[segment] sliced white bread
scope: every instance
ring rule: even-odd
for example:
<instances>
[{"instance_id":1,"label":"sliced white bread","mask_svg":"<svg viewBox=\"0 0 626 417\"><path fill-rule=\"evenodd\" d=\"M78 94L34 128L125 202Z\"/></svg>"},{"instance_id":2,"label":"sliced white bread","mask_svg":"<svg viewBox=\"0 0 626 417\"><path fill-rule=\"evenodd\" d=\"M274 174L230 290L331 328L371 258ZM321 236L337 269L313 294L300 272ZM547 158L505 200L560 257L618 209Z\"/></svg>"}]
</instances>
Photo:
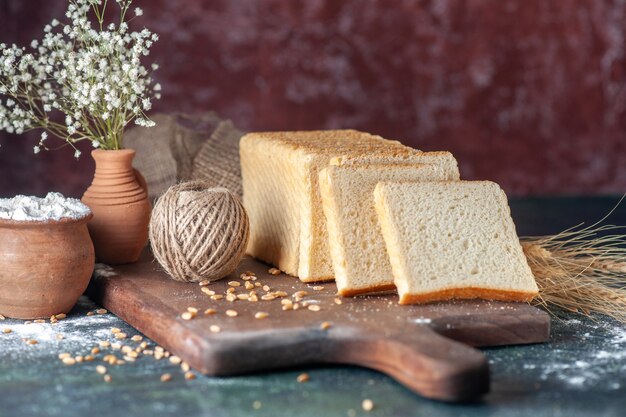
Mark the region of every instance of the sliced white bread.
<instances>
[{"instance_id":1,"label":"sliced white bread","mask_svg":"<svg viewBox=\"0 0 626 417\"><path fill-rule=\"evenodd\" d=\"M374 203L374 190L379 181L442 181L448 179L448 174L441 165L353 165L329 166L320 172L319 179L323 209L327 222L330 250L338 291L343 296L351 296L371 292L395 289L393 274L380 228Z\"/></svg>"},{"instance_id":2,"label":"sliced white bread","mask_svg":"<svg viewBox=\"0 0 626 417\"><path fill-rule=\"evenodd\" d=\"M529 301L538 294L538 289L521 247L510 212L506 196L497 184L485 181L461 181L457 182L419 183L380 182L374 192L376 210L385 242L401 304L421 303L456 298L478 298L509 301Z\"/></svg>"},{"instance_id":3,"label":"sliced white bread","mask_svg":"<svg viewBox=\"0 0 626 417\"><path fill-rule=\"evenodd\" d=\"M331 280L334 276L328 240L326 221L323 211L319 186L319 171L336 159L348 164L386 163L390 164L411 163L445 164L450 179L458 179L458 170L455 159L448 153L421 152L403 145L399 142L385 139L379 136L352 130L329 131L273 132L250 133L241 139L240 148L244 194L243 201L249 216L251 232L248 248L249 254L274 265L306 282Z\"/></svg>"}]
</instances>

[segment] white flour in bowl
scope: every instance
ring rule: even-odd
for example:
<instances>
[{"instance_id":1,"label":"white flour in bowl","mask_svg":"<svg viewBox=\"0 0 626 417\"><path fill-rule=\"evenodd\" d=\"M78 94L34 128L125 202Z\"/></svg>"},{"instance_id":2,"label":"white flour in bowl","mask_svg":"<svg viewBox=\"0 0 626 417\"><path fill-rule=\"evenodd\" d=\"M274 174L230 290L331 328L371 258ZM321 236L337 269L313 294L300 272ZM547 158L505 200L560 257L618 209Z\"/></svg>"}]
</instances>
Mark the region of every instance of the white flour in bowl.
<instances>
[{"instance_id":1,"label":"white flour in bowl","mask_svg":"<svg viewBox=\"0 0 626 417\"><path fill-rule=\"evenodd\" d=\"M85 204L76 199L64 197L61 193L51 192L44 198L19 195L12 198L0 199L0 219L20 221L37 221L60 220L65 218L74 219L79 219L88 216L91 211Z\"/></svg>"}]
</instances>

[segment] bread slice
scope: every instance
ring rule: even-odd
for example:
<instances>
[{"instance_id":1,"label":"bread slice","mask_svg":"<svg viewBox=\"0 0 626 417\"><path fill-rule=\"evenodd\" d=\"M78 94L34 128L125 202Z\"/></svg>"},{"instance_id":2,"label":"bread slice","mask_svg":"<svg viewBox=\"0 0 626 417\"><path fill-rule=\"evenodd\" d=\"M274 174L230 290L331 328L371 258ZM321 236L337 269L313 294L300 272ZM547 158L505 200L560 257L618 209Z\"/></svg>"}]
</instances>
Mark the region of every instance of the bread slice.
<instances>
[{"instance_id":1,"label":"bread slice","mask_svg":"<svg viewBox=\"0 0 626 417\"><path fill-rule=\"evenodd\" d=\"M273 132L250 133L244 136L240 143L240 151L244 192L243 201L250 219L251 233L247 251L250 255L277 266L282 270L307 282L331 280L334 276L329 247L326 220L323 213L319 183L319 171L335 160L345 160L345 164L368 163L403 163L421 161L440 162L442 157L439 153L421 152L403 145L399 142L355 130L336 130L331 131ZM456 162L450 155L452 175L458 177Z\"/></svg>"},{"instance_id":2,"label":"bread slice","mask_svg":"<svg viewBox=\"0 0 626 417\"><path fill-rule=\"evenodd\" d=\"M377 185L374 193L376 209L381 226L401 304L421 303L454 298L479 298L510 301L529 301L538 294L538 289L521 247L510 213L506 196L497 184L485 181L461 181L437 183L414 183L382 182Z\"/></svg>"},{"instance_id":3,"label":"bread slice","mask_svg":"<svg viewBox=\"0 0 626 417\"><path fill-rule=\"evenodd\" d=\"M376 291L395 289L392 271L384 240L381 233L374 204L374 190L379 181L442 181L448 179L448 174L441 165L353 165L329 166L321 171L319 178L323 209L327 222L330 250L338 292L345 297Z\"/></svg>"}]
</instances>

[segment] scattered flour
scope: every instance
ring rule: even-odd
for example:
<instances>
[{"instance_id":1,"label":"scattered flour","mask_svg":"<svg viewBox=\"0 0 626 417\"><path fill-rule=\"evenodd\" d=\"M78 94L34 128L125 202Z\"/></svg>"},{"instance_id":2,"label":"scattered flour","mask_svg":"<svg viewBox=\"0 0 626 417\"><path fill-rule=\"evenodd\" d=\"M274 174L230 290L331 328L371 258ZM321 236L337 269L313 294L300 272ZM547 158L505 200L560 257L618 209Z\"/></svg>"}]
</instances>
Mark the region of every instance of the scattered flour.
<instances>
[{"instance_id":1,"label":"scattered flour","mask_svg":"<svg viewBox=\"0 0 626 417\"><path fill-rule=\"evenodd\" d=\"M59 193L51 192L44 198L19 195L12 198L0 199L0 219L14 220L19 221L37 221L60 220L65 218L78 219L88 216L91 212L89 208L77 199L67 198Z\"/></svg>"},{"instance_id":2,"label":"scattered flour","mask_svg":"<svg viewBox=\"0 0 626 417\"><path fill-rule=\"evenodd\" d=\"M581 340L577 343L587 343L598 344L597 337L604 340L601 344L602 349L597 350L583 354L572 347L577 341L571 340L555 347L558 355L563 360L541 364L527 364L523 368L540 370L539 379L545 381L555 378L573 388L588 389L598 386L604 386L614 390L620 388L620 384L615 379L626 371L626 326L606 319L598 323L583 323L579 320L574 319L566 322L566 327L574 327L580 330L581 325L588 331L577 337ZM576 355L583 355L577 359Z\"/></svg>"},{"instance_id":3,"label":"scattered flour","mask_svg":"<svg viewBox=\"0 0 626 417\"><path fill-rule=\"evenodd\" d=\"M0 355L0 359L15 362L26 362L31 361L36 357L53 357L55 360L60 352L68 352L73 355L86 355L92 347L97 346L100 340L114 341L109 327L121 325L119 319L112 314L96 314L86 317L85 312L99 308L85 297L81 297L73 314L55 324L45 323L33 323L27 324L23 321L9 319L0 321L0 329L10 329L11 333L5 334L0 332L2 351ZM25 345L24 339L36 340L37 344L33 346ZM63 339L59 339L57 335L62 335Z\"/></svg>"}]
</instances>

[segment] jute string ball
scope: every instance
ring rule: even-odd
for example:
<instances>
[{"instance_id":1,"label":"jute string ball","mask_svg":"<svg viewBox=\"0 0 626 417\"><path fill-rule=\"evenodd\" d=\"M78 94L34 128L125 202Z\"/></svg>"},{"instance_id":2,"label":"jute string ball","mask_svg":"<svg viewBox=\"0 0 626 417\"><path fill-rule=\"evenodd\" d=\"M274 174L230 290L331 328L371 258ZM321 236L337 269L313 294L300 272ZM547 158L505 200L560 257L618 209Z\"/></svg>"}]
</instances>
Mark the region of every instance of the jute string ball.
<instances>
[{"instance_id":1,"label":"jute string ball","mask_svg":"<svg viewBox=\"0 0 626 417\"><path fill-rule=\"evenodd\" d=\"M244 255L249 235L249 220L244 208L238 198L225 188L211 188L205 181L191 181L172 186L158 199L153 210L149 231L151 245L154 256L167 273L176 280L190 282L206 280L212 281L221 279L235 270Z\"/></svg>"}]
</instances>

